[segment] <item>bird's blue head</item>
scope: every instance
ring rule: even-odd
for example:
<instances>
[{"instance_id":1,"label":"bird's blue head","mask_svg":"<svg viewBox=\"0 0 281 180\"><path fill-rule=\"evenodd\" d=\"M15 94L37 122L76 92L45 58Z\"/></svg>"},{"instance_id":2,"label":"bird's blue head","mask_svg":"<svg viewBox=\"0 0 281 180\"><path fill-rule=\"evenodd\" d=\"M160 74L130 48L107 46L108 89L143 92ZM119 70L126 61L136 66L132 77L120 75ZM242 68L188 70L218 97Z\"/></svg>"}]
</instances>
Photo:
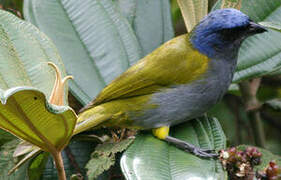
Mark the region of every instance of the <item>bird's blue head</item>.
<instances>
[{"instance_id":1,"label":"bird's blue head","mask_svg":"<svg viewBox=\"0 0 281 180\"><path fill-rule=\"evenodd\" d=\"M195 48L210 58L222 58L226 55L231 59L237 57L238 51L241 44L244 39L252 35L259 33L265 32L266 29L250 20L248 16L238 10L229 8L230 9L223 9L214 11L201 20L199 24L195 27L191 34L190 40L194 48Z\"/></svg>"}]
</instances>

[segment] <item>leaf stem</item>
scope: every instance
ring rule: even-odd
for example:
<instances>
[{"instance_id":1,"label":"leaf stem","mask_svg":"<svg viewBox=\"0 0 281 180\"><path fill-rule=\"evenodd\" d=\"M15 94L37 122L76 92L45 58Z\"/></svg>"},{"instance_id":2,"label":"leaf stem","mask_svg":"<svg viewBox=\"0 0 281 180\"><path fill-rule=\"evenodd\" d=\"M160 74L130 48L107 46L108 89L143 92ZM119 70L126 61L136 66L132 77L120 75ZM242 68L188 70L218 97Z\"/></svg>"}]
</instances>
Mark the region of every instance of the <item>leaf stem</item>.
<instances>
[{"instance_id":1,"label":"leaf stem","mask_svg":"<svg viewBox=\"0 0 281 180\"><path fill-rule=\"evenodd\" d=\"M265 147L265 138L264 131L262 123L259 109L261 105L260 104L256 96L258 89L259 88L261 79L257 78L250 81L246 81L239 83L240 90L244 101L248 117L249 117L251 126L253 130L255 142L257 146L264 147Z\"/></svg>"},{"instance_id":2,"label":"leaf stem","mask_svg":"<svg viewBox=\"0 0 281 180\"><path fill-rule=\"evenodd\" d=\"M66 176L64 168L63 160L62 157L61 152L55 152L53 153L52 154L52 155L54 159L56 167L58 174L59 180L66 180Z\"/></svg>"}]
</instances>

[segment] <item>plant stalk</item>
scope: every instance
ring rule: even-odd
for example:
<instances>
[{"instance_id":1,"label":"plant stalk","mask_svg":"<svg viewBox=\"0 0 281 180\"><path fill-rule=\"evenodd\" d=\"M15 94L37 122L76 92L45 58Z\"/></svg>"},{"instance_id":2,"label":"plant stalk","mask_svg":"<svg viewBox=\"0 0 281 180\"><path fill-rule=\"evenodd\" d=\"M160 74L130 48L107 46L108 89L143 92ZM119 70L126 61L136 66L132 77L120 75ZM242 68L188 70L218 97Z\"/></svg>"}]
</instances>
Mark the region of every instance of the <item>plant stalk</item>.
<instances>
[{"instance_id":1,"label":"plant stalk","mask_svg":"<svg viewBox=\"0 0 281 180\"><path fill-rule=\"evenodd\" d=\"M255 142L256 145L261 147L265 147L265 135L263 127L259 110L260 106L261 106L256 96L258 89L259 88L261 79L257 78L250 81L245 81L240 83L239 85L240 89L245 105L248 117L249 117L251 126L253 130Z\"/></svg>"},{"instance_id":2,"label":"plant stalk","mask_svg":"<svg viewBox=\"0 0 281 180\"><path fill-rule=\"evenodd\" d=\"M62 157L61 152L54 152L56 153L52 153L52 155L54 159L56 167L58 174L59 180L66 180L66 175L65 173L63 161Z\"/></svg>"},{"instance_id":3,"label":"plant stalk","mask_svg":"<svg viewBox=\"0 0 281 180\"><path fill-rule=\"evenodd\" d=\"M263 126L261 118L260 113L259 111L252 111L248 112L248 115L250 119L250 123L252 127L254 135L255 144L259 146L264 148L265 146L265 138Z\"/></svg>"}]
</instances>

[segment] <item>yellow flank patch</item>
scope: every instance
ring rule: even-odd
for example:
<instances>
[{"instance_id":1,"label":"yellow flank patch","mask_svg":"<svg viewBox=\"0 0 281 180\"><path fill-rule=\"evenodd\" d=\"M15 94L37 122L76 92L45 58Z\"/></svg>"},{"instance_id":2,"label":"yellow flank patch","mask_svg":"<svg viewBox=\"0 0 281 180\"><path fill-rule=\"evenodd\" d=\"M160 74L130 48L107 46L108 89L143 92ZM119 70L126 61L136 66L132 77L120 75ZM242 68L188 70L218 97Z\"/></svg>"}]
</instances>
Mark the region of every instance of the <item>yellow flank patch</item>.
<instances>
[{"instance_id":1,"label":"yellow flank patch","mask_svg":"<svg viewBox=\"0 0 281 180\"><path fill-rule=\"evenodd\" d=\"M155 136L160 139L163 140L169 135L169 126L165 126L155 129L152 130L152 131L154 135Z\"/></svg>"}]
</instances>

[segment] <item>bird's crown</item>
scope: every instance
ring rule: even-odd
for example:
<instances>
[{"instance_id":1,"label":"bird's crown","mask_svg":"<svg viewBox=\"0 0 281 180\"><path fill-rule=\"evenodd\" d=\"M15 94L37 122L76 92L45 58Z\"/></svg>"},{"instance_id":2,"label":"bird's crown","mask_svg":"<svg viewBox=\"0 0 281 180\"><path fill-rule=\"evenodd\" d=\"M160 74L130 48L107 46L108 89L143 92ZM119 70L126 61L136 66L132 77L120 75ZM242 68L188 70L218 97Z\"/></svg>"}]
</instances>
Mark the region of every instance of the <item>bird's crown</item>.
<instances>
[{"instance_id":1,"label":"bird's crown","mask_svg":"<svg viewBox=\"0 0 281 180\"><path fill-rule=\"evenodd\" d=\"M246 26L248 25L250 21L249 17L240 11L235 9L227 8L229 9L222 9L211 12L209 15L202 19L197 28L203 28L207 31L215 31L223 29L229 29Z\"/></svg>"},{"instance_id":2,"label":"bird's crown","mask_svg":"<svg viewBox=\"0 0 281 180\"><path fill-rule=\"evenodd\" d=\"M230 9L222 9L214 11L209 14L199 22L199 24L195 26L193 31L191 33L190 40L194 48L195 48L210 58L220 58L225 57L234 58L238 54L238 50L243 40L249 36L266 31L266 29L250 20L250 18L239 10L228 8Z\"/></svg>"}]
</instances>

